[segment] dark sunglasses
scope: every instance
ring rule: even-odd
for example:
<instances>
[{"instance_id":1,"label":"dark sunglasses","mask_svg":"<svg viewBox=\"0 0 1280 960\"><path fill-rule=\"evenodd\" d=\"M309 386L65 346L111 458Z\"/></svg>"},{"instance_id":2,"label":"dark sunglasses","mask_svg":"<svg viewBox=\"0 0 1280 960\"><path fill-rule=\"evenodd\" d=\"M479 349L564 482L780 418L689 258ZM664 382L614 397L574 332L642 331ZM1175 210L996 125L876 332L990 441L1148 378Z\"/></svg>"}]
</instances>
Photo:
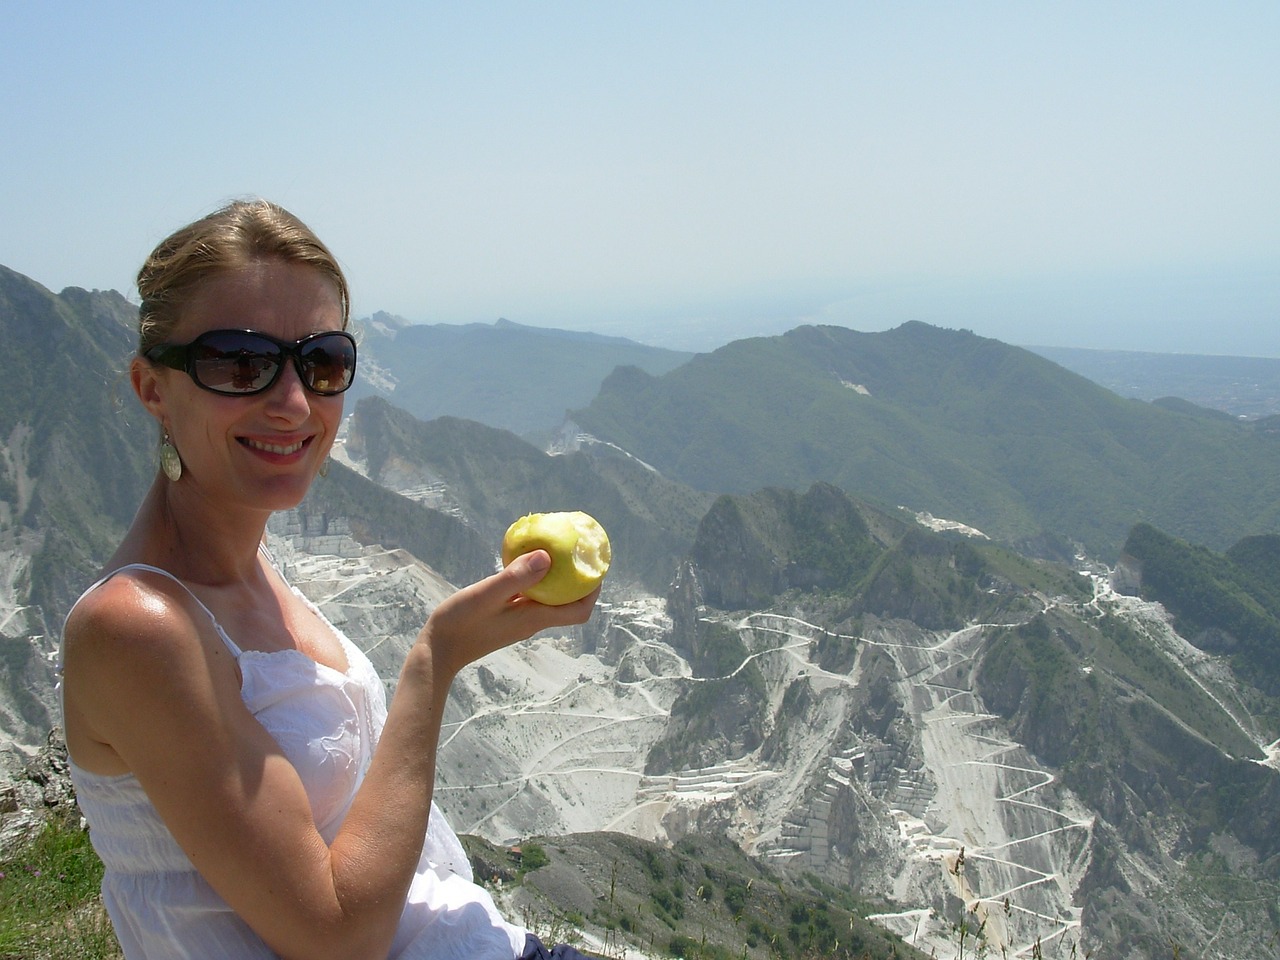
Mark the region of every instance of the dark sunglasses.
<instances>
[{"instance_id":1,"label":"dark sunglasses","mask_svg":"<svg viewBox=\"0 0 1280 960\"><path fill-rule=\"evenodd\" d=\"M312 334L291 343L256 331L224 329L205 332L186 344L158 344L146 350L144 355L148 360L185 372L202 388L223 395L248 396L267 391L278 380L287 358L292 358L302 384L314 394L329 396L341 393L351 386L356 368L357 352L355 338L347 331L325 331Z\"/></svg>"}]
</instances>

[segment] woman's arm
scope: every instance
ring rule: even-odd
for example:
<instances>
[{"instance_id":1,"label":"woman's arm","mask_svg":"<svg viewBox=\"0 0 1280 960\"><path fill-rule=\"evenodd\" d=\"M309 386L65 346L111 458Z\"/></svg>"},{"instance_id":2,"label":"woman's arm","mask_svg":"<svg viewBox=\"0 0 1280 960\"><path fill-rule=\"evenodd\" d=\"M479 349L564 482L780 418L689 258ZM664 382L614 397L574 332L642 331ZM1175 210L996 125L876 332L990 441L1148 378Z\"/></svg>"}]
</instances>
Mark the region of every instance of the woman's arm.
<instances>
[{"instance_id":1,"label":"woman's arm","mask_svg":"<svg viewBox=\"0 0 1280 960\"><path fill-rule=\"evenodd\" d=\"M318 834L302 782L273 739L242 704L234 661L201 612L174 586L115 577L84 600L68 623L64 655L66 700L91 737L114 753L136 775L174 836L207 881L273 949L285 958L370 958L384 955L394 936L427 827L443 706L456 672L478 658L548 627L586 621L596 596L565 607L546 607L517 596L545 574L547 557L539 551L521 558L499 573L459 591L434 610L406 659L374 760L341 829L329 847Z\"/></svg>"}]
</instances>

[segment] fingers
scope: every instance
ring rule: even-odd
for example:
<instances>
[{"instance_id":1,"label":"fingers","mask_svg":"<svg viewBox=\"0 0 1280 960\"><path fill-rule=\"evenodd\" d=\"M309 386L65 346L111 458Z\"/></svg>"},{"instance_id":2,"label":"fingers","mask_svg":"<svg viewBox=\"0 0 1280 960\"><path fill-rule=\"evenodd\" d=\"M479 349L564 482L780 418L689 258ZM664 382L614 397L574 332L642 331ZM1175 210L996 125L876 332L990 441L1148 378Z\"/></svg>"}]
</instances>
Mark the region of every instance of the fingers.
<instances>
[{"instance_id":1,"label":"fingers","mask_svg":"<svg viewBox=\"0 0 1280 960\"><path fill-rule=\"evenodd\" d=\"M598 586L592 593L581 599L572 603L554 606L548 606L532 601L527 601L550 612L554 619L554 623L549 625L560 625L579 624L585 622L590 616L593 611L602 588Z\"/></svg>"},{"instance_id":2,"label":"fingers","mask_svg":"<svg viewBox=\"0 0 1280 960\"><path fill-rule=\"evenodd\" d=\"M515 559L503 572L509 574L510 584L516 590L513 602L537 610L536 616L546 617L546 626L565 625L581 623L588 619L600 594L600 586L582 599L568 604L546 605L522 595L524 591L535 585L546 575L552 564L551 556L544 550L536 550Z\"/></svg>"},{"instance_id":3,"label":"fingers","mask_svg":"<svg viewBox=\"0 0 1280 960\"><path fill-rule=\"evenodd\" d=\"M484 609L504 607L520 594L541 580L550 568L551 558L545 550L536 550L518 557L497 573L462 588L446 602L446 606L463 606L478 611Z\"/></svg>"},{"instance_id":4,"label":"fingers","mask_svg":"<svg viewBox=\"0 0 1280 960\"><path fill-rule=\"evenodd\" d=\"M468 589L489 594L520 605L541 608L547 618L547 626L584 622L588 618L602 589L598 586L591 594L574 603L551 606L542 604L523 596L524 592L539 582L549 570L552 562L549 554L544 550L535 550L516 558L500 572L473 585Z\"/></svg>"},{"instance_id":5,"label":"fingers","mask_svg":"<svg viewBox=\"0 0 1280 960\"><path fill-rule=\"evenodd\" d=\"M442 662L456 669L497 649L527 638L544 629L585 623L589 619L601 589L573 603L557 606L544 605L523 596L523 592L541 580L550 568L551 558L544 550L536 550L517 558L502 570L460 590L444 601L433 611L420 636L442 655Z\"/></svg>"},{"instance_id":6,"label":"fingers","mask_svg":"<svg viewBox=\"0 0 1280 960\"><path fill-rule=\"evenodd\" d=\"M531 633L551 627L584 623L590 616L600 595L601 587L597 586L591 593L577 601L566 604L547 605L523 595L522 591L536 584L547 571L536 566L532 573L533 579L525 579L522 571L517 572L521 585L517 594L511 598L509 607L528 619ZM513 561L513 567L518 561Z\"/></svg>"}]
</instances>

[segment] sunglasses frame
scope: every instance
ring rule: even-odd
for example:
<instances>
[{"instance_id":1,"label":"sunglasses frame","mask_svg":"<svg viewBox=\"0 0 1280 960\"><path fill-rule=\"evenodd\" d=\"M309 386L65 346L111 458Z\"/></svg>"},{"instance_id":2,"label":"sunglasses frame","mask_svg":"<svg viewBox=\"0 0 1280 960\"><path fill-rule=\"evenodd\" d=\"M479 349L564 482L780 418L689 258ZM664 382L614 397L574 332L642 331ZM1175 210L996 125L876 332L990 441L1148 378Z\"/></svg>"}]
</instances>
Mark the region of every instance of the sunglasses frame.
<instances>
[{"instance_id":1,"label":"sunglasses frame","mask_svg":"<svg viewBox=\"0 0 1280 960\"><path fill-rule=\"evenodd\" d=\"M225 328L206 331L185 344L161 343L148 348L142 355L148 360L186 373L198 387L221 396L236 397L256 396L272 388L279 379L288 359L292 359L300 381L306 390L320 396L335 396L347 391L354 381L357 358L357 346L354 336L346 330L318 331L294 341L287 341L256 330ZM245 335L269 342L280 351L275 371L265 385L248 390L222 390L202 382L196 374L197 350L208 337L229 334ZM309 383L304 367L303 349L315 339L339 335L350 343L352 353L351 376L341 388L334 390L319 390Z\"/></svg>"}]
</instances>

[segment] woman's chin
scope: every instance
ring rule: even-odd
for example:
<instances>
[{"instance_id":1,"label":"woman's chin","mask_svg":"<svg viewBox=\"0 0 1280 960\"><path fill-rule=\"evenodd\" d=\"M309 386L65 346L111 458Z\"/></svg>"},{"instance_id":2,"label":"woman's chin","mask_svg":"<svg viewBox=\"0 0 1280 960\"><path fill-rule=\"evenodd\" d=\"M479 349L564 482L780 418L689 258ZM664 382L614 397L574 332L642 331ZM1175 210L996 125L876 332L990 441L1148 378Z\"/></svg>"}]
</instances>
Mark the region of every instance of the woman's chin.
<instances>
[{"instance_id":1,"label":"woman's chin","mask_svg":"<svg viewBox=\"0 0 1280 960\"><path fill-rule=\"evenodd\" d=\"M261 484L258 489L250 494L250 499L254 506L270 511L290 510L298 506L306 497L312 486L312 479L305 477L279 477L275 481Z\"/></svg>"}]
</instances>

